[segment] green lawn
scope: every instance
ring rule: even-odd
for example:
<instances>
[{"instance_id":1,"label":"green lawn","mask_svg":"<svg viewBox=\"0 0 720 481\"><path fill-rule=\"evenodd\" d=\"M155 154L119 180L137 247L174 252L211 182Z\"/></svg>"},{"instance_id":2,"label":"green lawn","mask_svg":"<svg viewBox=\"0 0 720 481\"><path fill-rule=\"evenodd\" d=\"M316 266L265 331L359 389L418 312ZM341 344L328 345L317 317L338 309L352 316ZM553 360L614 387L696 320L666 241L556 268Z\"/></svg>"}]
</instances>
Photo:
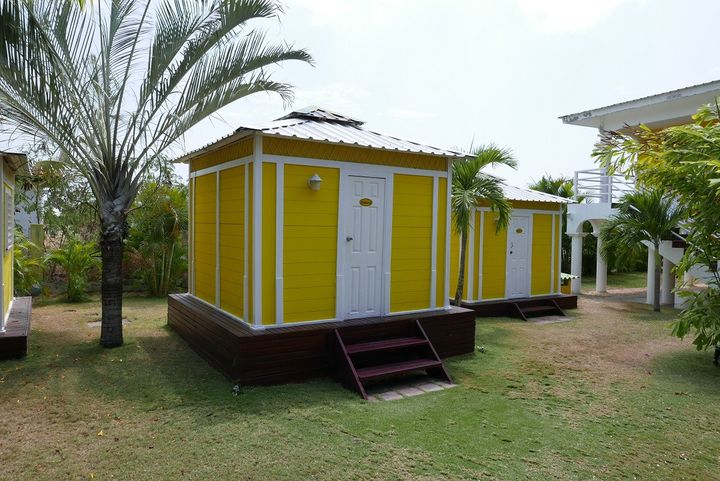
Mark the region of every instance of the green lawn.
<instances>
[{"instance_id":1,"label":"green lawn","mask_svg":"<svg viewBox=\"0 0 720 481\"><path fill-rule=\"evenodd\" d=\"M690 344L667 336L673 310L656 315L644 307L584 297L573 321L553 324L531 324L508 319L479 319L476 339L488 352L449 360L448 367L460 387L398 401L369 403L329 380L268 388L246 388L240 396L231 395L231 385L187 348L181 339L165 327L166 304L160 300L133 298L126 300L126 345L114 350L103 350L97 345L98 328L86 325L98 317L98 303L52 304L34 308L32 351L28 359L0 363L0 400L3 421L0 425L0 479L14 480L103 479L142 480L169 479L245 480L460 479L717 479L720 460L720 370L711 364L711 354L695 352Z\"/></svg>"},{"instance_id":2,"label":"green lawn","mask_svg":"<svg viewBox=\"0 0 720 481\"><path fill-rule=\"evenodd\" d=\"M646 288L647 272L642 272L608 273L608 288ZM582 281L582 292L594 291L595 287L595 276L583 276Z\"/></svg>"}]
</instances>

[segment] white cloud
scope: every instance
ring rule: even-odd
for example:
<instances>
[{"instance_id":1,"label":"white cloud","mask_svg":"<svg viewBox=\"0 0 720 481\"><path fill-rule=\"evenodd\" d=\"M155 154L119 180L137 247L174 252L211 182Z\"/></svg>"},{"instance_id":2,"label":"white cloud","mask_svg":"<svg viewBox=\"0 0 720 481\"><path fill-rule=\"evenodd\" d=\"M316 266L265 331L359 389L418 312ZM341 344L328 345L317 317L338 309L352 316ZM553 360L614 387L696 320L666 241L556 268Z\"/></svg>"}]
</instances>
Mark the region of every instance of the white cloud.
<instances>
[{"instance_id":1,"label":"white cloud","mask_svg":"<svg viewBox=\"0 0 720 481\"><path fill-rule=\"evenodd\" d=\"M389 115L396 118L406 120L422 120L429 119L435 117L435 115L431 113L427 112L409 109L397 108L391 108L387 111Z\"/></svg>"},{"instance_id":2,"label":"white cloud","mask_svg":"<svg viewBox=\"0 0 720 481\"><path fill-rule=\"evenodd\" d=\"M517 5L523 14L530 17L540 31L547 33L570 33L589 29L610 15L622 5L634 2L644 3L644 0L517 0Z\"/></svg>"},{"instance_id":3,"label":"white cloud","mask_svg":"<svg viewBox=\"0 0 720 481\"><path fill-rule=\"evenodd\" d=\"M316 26L333 26L344 29L353 28L359 28L364 24L360 20L368 21L376 25L389 22L395 15L401 13L408 0L365 0L361 2L356 0L293 0L288 2L289 6L297 5L310 13L312 24Z\"/></svg>"}]
</instances>

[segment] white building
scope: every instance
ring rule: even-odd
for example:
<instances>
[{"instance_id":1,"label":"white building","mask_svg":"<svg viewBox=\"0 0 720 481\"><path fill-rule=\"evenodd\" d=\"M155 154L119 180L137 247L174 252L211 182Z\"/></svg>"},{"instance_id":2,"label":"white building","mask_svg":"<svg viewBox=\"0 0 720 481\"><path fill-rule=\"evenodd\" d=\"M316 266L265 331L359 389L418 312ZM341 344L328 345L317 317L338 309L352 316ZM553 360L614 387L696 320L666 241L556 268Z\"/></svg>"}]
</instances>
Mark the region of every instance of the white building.
<instances>
[{"instance_id":1,"label":"white building","mask_svg":"<svg viewBox=\"0 0 720 481\"><path fill-rule=\"evenodd\" d=\"M654 129L690 123L693 115L703 105L715 102L720 95L720 80L710 82L560 117L563 123L594 128L599 131L622 130L642 124ZM583 233L583 224L588 221L592 226L599 253L601 246L599 234L601 225L614 214L613 205L627 192L635 188L632 183L621 176L610 176L602 169L589 169L575 172L575 192L585 195L589 203L569 204L566 233L572 238L571 261L571 273L579 278L572 280L572 293L579 293L581 282L583 238L588 234ZM672 293L675 285L675 278L671 270L682 258L683 248L672 241L663 241L659 250L662 260L661 304L676 304L678 300ZM653 246L648 246L647 302L651 304L654 285L655 256ZM607 265L599 254L597 258L596 292L607 291ZM692 269L686 281L691 277L703 279L710 275L700 265Z\"/></svg>"}]
</instances>

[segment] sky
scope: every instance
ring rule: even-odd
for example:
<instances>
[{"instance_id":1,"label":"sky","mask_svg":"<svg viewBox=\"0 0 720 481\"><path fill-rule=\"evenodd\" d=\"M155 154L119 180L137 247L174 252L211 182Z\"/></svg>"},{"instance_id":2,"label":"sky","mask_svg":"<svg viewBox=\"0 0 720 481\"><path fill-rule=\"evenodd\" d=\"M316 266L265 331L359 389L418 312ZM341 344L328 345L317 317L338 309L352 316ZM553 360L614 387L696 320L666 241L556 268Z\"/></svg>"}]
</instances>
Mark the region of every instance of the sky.
<instances>
[{"instance_id":1,"label":"sky","mask_svg":"<svg viewBox=\"0 0 720 481\"><path fill-rule=\"evenodd\" d=\"M455 0L443 2L428 0L287 0L282 20L266 22L270 37L310 50L316 65L287 64L276 72L277 78L295 85L295 109L314 104L363 120L369 129L440 147L467 149L473 144L493 143L512 149L520 164L517 172L501 169L495 172L522 187L546 174L571 176L575 170L593 167L590 154L597 135L595 129L561 124L559 116L713 80L720 78L720 62L715 61L713 36L720 13L719 1L621 0ZM184 150L198 148L244 124L254 125L275 119L287 111L279 98L260 93L225 108L219 116L196 127L185 137Z\"/></svg>"},{"instance_id":2,"label":"sky","mask_svg":"<svg viewBox=\"0 0 720 481\"><path fill-rule=\"evenodd\" d=\"M564 125L557 117L720 78L720 62L716 62L716 19L720 17L720 1L712 0L363 0L282 0L286 10L279 20L267 20L254 26L267 29L269 39L308 49L316 64L288 63L275 70L275 79L295 85L295 102L289 108L276 96L261 93L235 102L188 132L173 154L178 155L215 141L243 125L262 125L295 108L316 105L365 121L368 129L435 146L466 150L472 145L491 143L512 149L520 165L517 172L504 168L494 172L521 187L546 174L571 176L575 170L593 167L590 155L597 133L592 128ZM186 176L186 168L181 166L177 171Z\"/></svg>"}]
</instances>

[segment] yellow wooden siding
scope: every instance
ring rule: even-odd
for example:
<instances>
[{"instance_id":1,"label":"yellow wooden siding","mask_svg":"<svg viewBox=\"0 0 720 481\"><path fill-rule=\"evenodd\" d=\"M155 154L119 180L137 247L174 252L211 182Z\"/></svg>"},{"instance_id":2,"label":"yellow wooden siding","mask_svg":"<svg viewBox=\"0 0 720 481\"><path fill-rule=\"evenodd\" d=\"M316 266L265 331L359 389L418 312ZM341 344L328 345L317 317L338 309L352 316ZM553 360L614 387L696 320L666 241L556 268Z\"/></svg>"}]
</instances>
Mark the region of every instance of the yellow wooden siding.
<instances>
[{"instance_id":1,"label":"yellow wooden siding","mask_svg":"<svg viewBox=\"0 0 720 481\"><path fill-rule=\"evenodd\" d=\"M454 299L456 292L459 273L459 260L460 256L459 241L459 237L455 230L454 224L451 224L450 233L450 260L449 285L450 283L449 297Z\"/></svg>"},{"instance_id":2,"label":"yellow wooden siding","mask_svg":"<svg viewBox=\"0 0 720 481\"><path fill-rule=\"evenodd\" d=\"M483 277L482 294L483 299L505 298L506 267L507 230L496 231L496 224L497 214L493 212L485 212L484 218L483 237L482 241L483 245L483 262L482 273Z\"/></svg>"},{"instance_id":3,"label":"yellow wooden siding","mask_svg":"<svg viewBox=\"0 0 720 481\"><path fill-rule=\"evenodd\" d=\"M445 264L446 256L445 252L446 232L447 198L446 179L438 178L438 185L437 222L437 241L436 264L436 307L443 307L447 301L445 298Z\"/></svg>"},{"instance_id":4,"label":"yellow wooden siding","mask_svg":"<svg viewBox=\"0 0 720 481\"><path fill-rule=\"evenodd\" d=\"M195 295L194 286L195 269L193 233L195 229L194 220L194 201L195 197L194 180L191 178L189 182L188 189L189 200L188 219L189 230L188 235L188 251L189 263L188 267L189 279L188 292Z\"/></svg>"},{"instance_id":5,"label":"yellow wooden siding","mask_svg":"<svg viewBox=\"0 0 720 481\"><path fill-rule=\"evenodd\" d=\"M285 323L329 319L335 318L336 286L337 232L339 190L339 169L287 164L284 167L284 194L283 267L284 289L283 306ZM321 189L317 191L309 190L306 180L316 173L323 179Z\"/></svg>"},{"instance_id":6,"label":"yellow wooden siding","mask_svg":"<svg viewBox=\"0 0 720 481\"><path fill-rule=\"evenodd\" d=\"M476 300L480 298L481 282L482 276L479 267L482 256L480 251L481 245L480 239L481 227L481 212L475 212L474 230L471 233L471 237L473 245L473 251L474 255L473 264L473 292L468 292L467 298L470 300Z\"/></svg>"},{"instance_id":7,"label":"yellow wooden siding","mask_svg":"<svg viewBox=\"0 0 720 481\"><path fill-rule=\"evenodd\" d=\"M261 283L262 287L262 324L268 325L276 323L276 248L276 183L277 165L270 163L263 164L262 187L262 275Z\"/></svg>"},{"instance_id":8,"label":"yellow wooden siding","mask_svg":"<svg viewBox=\"0 0 720 481\"><path fill-rule=\"evenodd\" d=\"M391 312L425 309L430 308L431 262L432 235L433 177L395 174L393 192L391 259L391 279L390 294Z\"/></svg>"},{"instance_id":9,"label":"yellow wooden siding","mask_svg":"<svg viewBox=\"0 0 720 481\"><path fill-rule=\"evenodd\" d=\"M323 143L301 140L264 136L263 141L263 153L268 154L309 158L316 159L352 162L368 164L392 166L443 171L447 170L448 162L446 158L427 155L384 150Z\"/></svg>"},{"instance_id":10,"label":"yellow wooden siding","mask_svg":"<svg viewBox=\"0 0 720 481\"><path fill-rule=\"evenodd\" d=\"M249 137L206 153L192 159L189 163L189 170L192 172L210 167L234 160L249 156L253 153L253 138Z\"/></svg>"},{"instance_id":11,"label":"yellow wooden siding","mask_svg":"<svg viewBox=\"0 0 720 481\"><path fill-rule=\"evenodd\" d=\"M552 238L552 214L533 214L533 221L531 278L531 295L538 295L547 294L551 292L552 288L550 276L551 266L552 262L551 258L553 249Z\"/></svg>"},{"instance_id":12,"label":"yellow wooden siding","mask_svg":"<svg viewBox=\"0 0 720 481\"><path fill-rule=\"evenodd\" d=\"M195 269L195 284L196 296L210 303L215 304L216 287L216 173L196 177L195 218L195 242L194 247Z\"/></svg>"},{"instance_id":13,"label":"yellow wooden siding","mask_svg":"<svg viewBox=\"0 0 720 481\"><path fill-rule=\"evenodd\" d=\"M253 205L254 179L253 164L251 161L248 165L248 191L246 194L248 197L248 255L247 276L248 304L247 309L248 317L247 322L254 323L253 304L254 306L253 297L253 212Z\"/></svg>"},{"instance_id":14,"label":"yellow wooden siding","mask_svg":"<svg viewBox=\"0 0 720 481\"><path fill-rule=\"evenodd\" d=\"M13 288L13 261L12 259L13 249L5 249L7 232L5 232L7 224L6 214L7 210L5 203L5 196L3 196L2 205L3 218L2 227L2 243L1 241L3 252L3 278L4 288L3 292L4 298L3 315L7 313L14 295ZM5 183L4 186L6 190L11 190L13 187Z\"/></svg>"},{"instance_id":15,"label":"yellow wooden siding","mask_svg":"<svg viewBox=\"0 0 720 481\"><path fill-rule=\"evenodd\" d=\"M220 204L219 208L220 222L220 251L219 255L220 267L220 308L240 318L244 316L243 307L244 237L245 165L220 171Z\"/></svg>"}]
</instances>

